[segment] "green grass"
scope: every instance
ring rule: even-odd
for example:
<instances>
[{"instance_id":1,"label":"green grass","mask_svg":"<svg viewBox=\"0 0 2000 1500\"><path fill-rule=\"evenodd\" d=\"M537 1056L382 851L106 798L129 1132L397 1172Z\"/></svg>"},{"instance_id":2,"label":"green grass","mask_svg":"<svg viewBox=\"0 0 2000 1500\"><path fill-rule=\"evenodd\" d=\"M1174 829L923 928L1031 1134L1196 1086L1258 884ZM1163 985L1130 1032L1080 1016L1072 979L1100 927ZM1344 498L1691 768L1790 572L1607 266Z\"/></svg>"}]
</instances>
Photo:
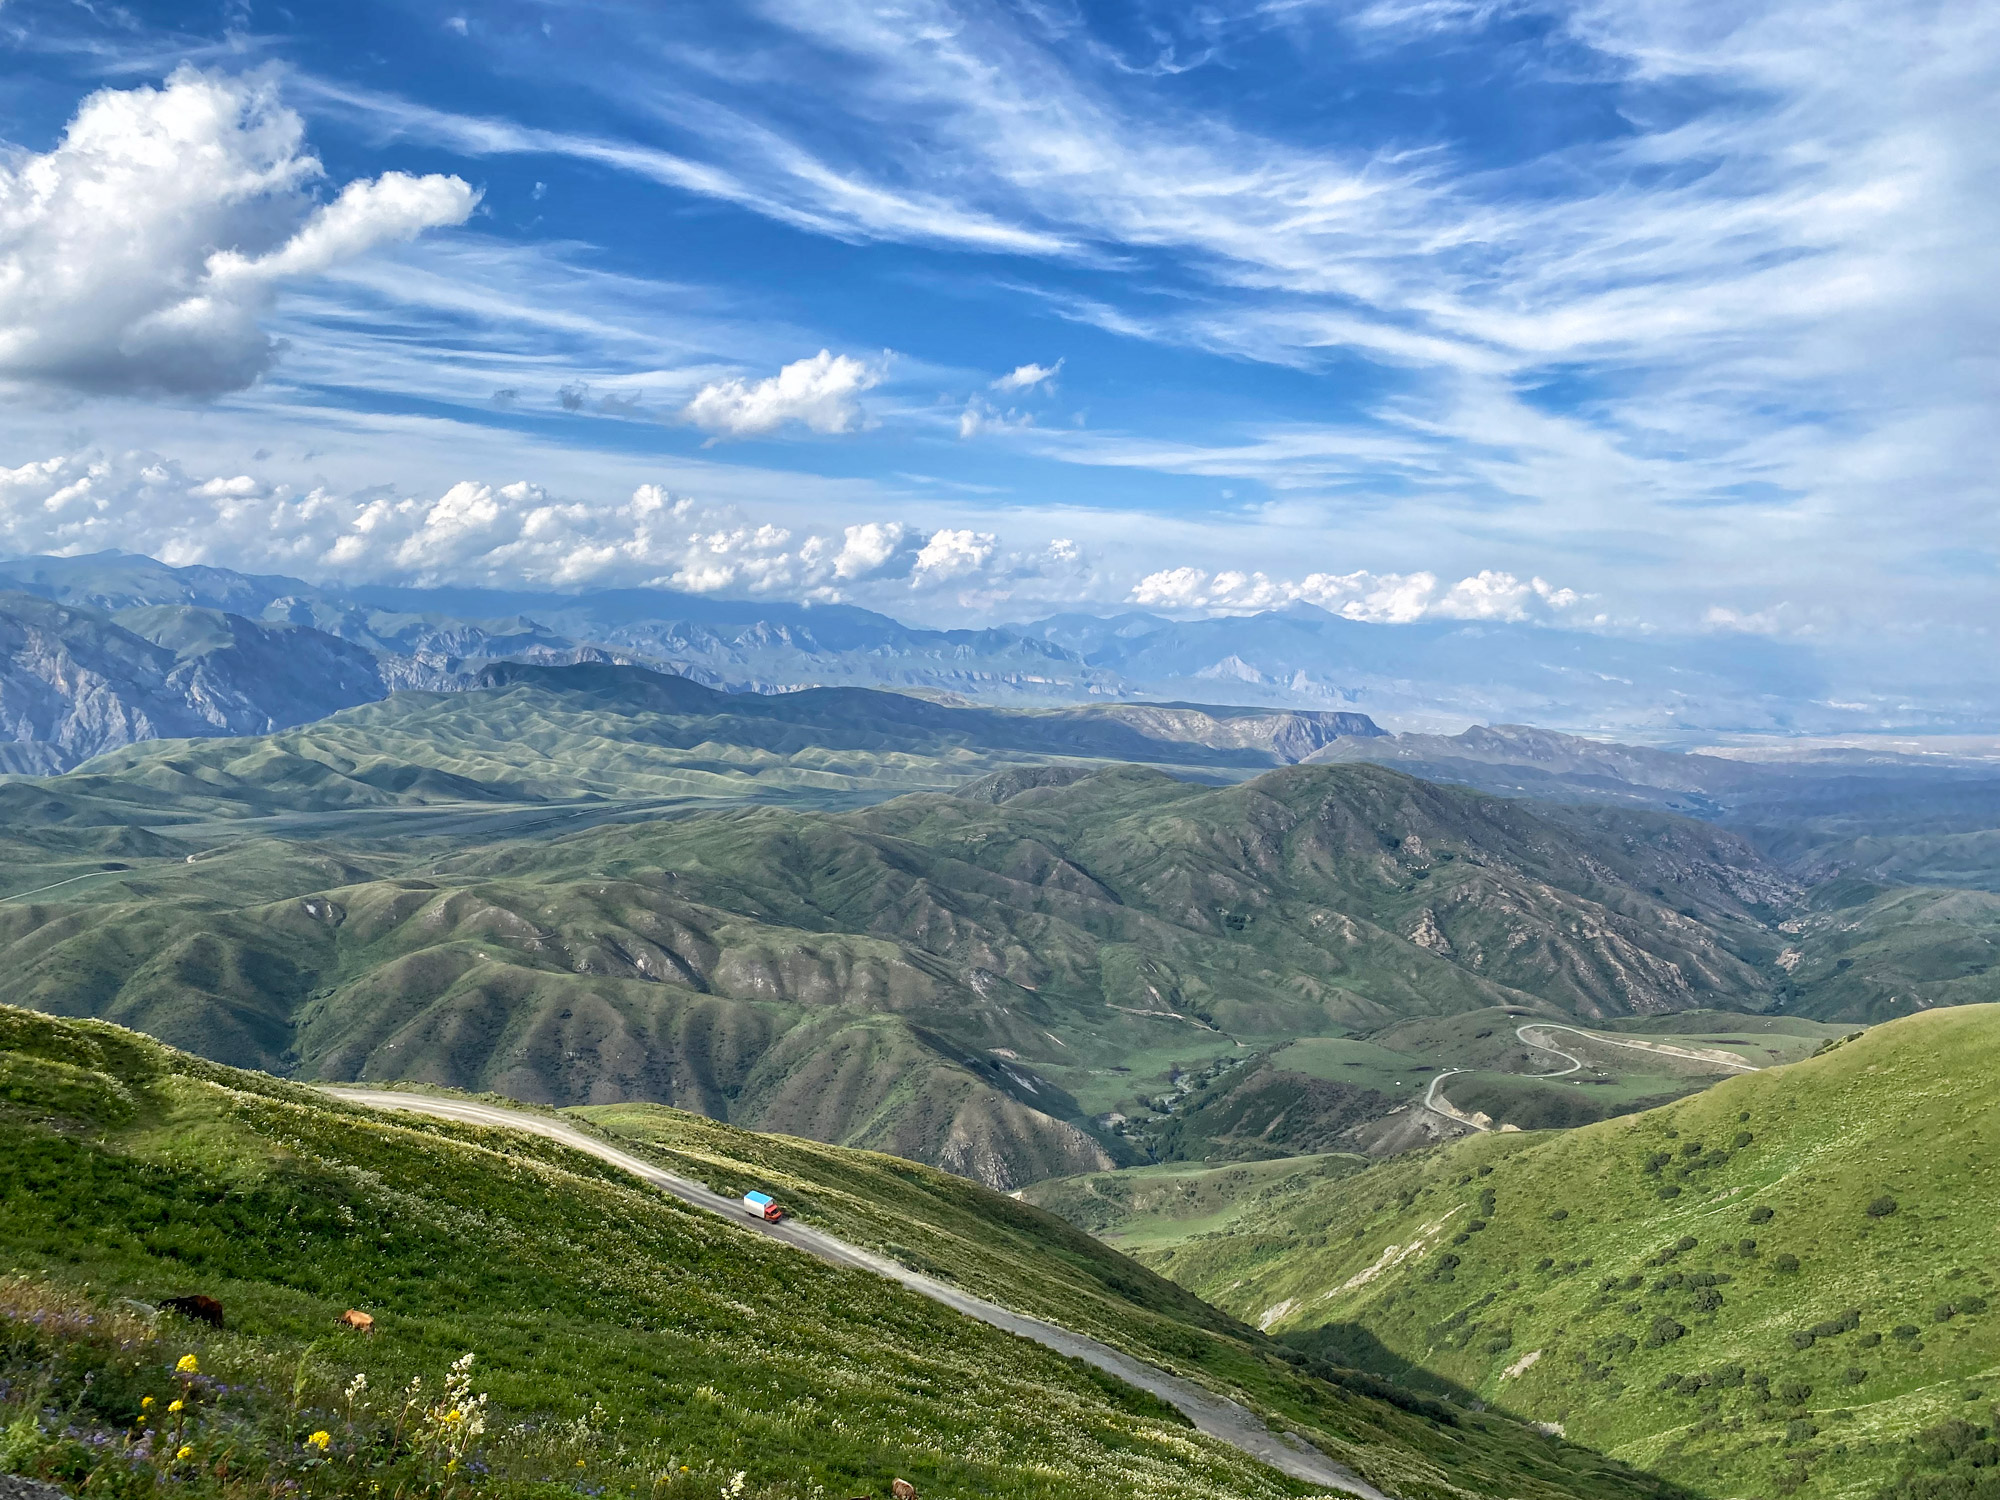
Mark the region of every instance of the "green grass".
<instances>
[{"instance_id":1,"label":"green grass","mask_svg":"<svg viewBox=\"0 0 2000 1500\"><path fill-rule=\"evenodd\" d=\"M1048 1180L1025 1188L1020 1196L1130 1254L1229 1229L1249 1213L1321 1182L1365 1168L1367 1159L1349 1155L1320 1155L1240 1162L1214 1167L1177 1163Z\"/></svg>"},{"instance_id":2,"label":"green grass","mask_svg":"<svg viewBox=\"0 0 2000 1500\"><path fill-rule=\"evenodd\" d=\"M1247 1214L1227 1231L1141 1256L1185 1285L1301 1346L1391 1369L1417 1370L1712 1495L1871 1496L1923 1459L1912 1439L1947 1419L1987 1422L2000 1391L2000 1244L1992 1234L2000 1108L1990 1084L2000 1063L2000 1007L1931 1012L1878 1028L1804 1063L1736 1077L1661 1109L1557 1134L1488 1135L1319 1185Z\"/></svg>"},{"instance_id":3,"label":"green grass","mask_svg":"<svg viewBox=\"0 0 2000 1500\"><path fill-rule=\"evenodd\" d=\"M1182 1157L1212 1154L1141 1120L1132 1138L1099 1122L1114 1111L1137 1120L1174 1082L1305 1036L1513 1006L1550 1012L1761 1000L1772 936L1740 893L1756 883L1755 858L1725 835L1660 818L1616 818L1615 836L1578 835L1524 807L1422 784L1377 767L1293 767L1236 787L1200 787L1128 765L992 796L916 795L847 814L786 808L651 813L589 827L591 809L373 809L175 826L173 848L33 896L45 873L15 872L17 899L0 901L0 1001L126 1023L225 1062L309 1078L425 1081L559 1104L651 1099L756 1126L897 1152L971 1172L1000 1188L1143 1159L1146 1140ZM569 721L600 711L523 688L373 708L298 733L366 738L384 723L434 736L433 759L476 728L509 754L593 763L564 742L541 743L501 710ZM47 787L190 777L213 792L230 756L274 756L246 741L183 751L165 746ZM390 735L358 785L409 791ZM1658 894L1669 877L1704 921L1668 918ZM1258 1153L1330 1149L1338 1142L1307 1130ZM88 824L43 827L38 837L103 838ZM1450 954L1411 939L1427 922L1449 937ZM759 733L797 736L800 726L758 719Z\"/></svg>"},{"instance_id":4,"label":"green grass","mask_svg":"<svg viewBox=\"0 0 2000 1500\"><path fill-rule=\"evenodd\" d=\"M384 1117L287 1084L199 1061L117 1028L0 1009L0 1273L0 1463L118 1497L266 1495L289 1479L309 1495L616 1497L880 1495L901 1474L927 1496L1283 1496L1301 1487L1196 1434L1154 1399L863 1273L828 1266L684 1205L559 1145L516 1133ZM806 1214L852 1229L899 1214L898 1238L982 1295L1091 1320L1144 1356L1196 1373L1309 1436L1406 1500L1663 1494L1646 1478L1496 1417L1443 1411L1441 1421L1362 1376L1301 1374L1297 1355L1265 1342L1041 1213L905 1162L753 1137L686 1116L610 1115L669 1163L778 1181ZM490 1395L486 1432L454 1470L404 1395L412 1378L435 1394L448 1364L470 1351L475 1387ZM223 1334L136 1306L196 1291L220 1299L229 1323ZM142 1413L192 1451L176 1465L131 1446ZM375 1315L372 1339L335 1327L348 1306ZM171 1418L160 1409L185 1393L193 1410ZM364 1373L365 1406L342 1395ZM192 1354L201 1378L173 1374ZM306 1444L324 1430L324 1459Z\"/></svg>"}]
</instances>

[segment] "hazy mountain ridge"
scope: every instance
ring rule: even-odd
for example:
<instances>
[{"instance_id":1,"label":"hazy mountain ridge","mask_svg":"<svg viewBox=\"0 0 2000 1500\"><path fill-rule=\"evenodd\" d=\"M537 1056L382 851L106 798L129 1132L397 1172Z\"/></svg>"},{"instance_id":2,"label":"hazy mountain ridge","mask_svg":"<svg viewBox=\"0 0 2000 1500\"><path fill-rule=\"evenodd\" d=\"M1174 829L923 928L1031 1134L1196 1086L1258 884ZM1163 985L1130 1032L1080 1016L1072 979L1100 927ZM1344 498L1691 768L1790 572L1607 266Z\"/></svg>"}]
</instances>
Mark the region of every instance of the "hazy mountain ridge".
<instances>
[{"instance_id":1,"label":"hazy mountain ridge","mask_svg":"<svg viewBox=\"0 0 2000 1500\"><path fill-rule=\"evenodd\" d=\"M1427 621L1395 626L1352 621L1303 605L1253 616L1177 621L1139 612L1113 616L1062 615L1029 624L969 629L921 629L856 606L720 599L649 588L571 594L491 589L315 586L296 579L205 567L175 568L124 553L0 562L0 584L67 606L110 612L143 608L216 610L331 637L374 654L383 688L458 689L491 661L519 659L559 664L593 660L654 666L724 690L768 692L811 686L875 686L1003 704L1188 700L1367 713L1415 722L1531 720L1564 728L1682 739L1703 727L1767 732L1854 727L1855 711L1828 708L1825 672L1807 647L1743 640L1638 640L1508 622ZM282 685L238 682L253 699Z\"/></svg>"},{"instance_id":2,"label":"hazy mountain ridge","mask_svg":"<svg viewBox=\"0 0 2000 1500\"><path fill-rule=\"evenodd\" d=\"M334 711L382 696L386 689L377 660L368 652L323 634L204 608L141 605L111 614L21 594L0 594L0 736L43 747L44 764L55 770L124 744L173 736L258 734L320 718Z\"/></svg>"}]
</instances>

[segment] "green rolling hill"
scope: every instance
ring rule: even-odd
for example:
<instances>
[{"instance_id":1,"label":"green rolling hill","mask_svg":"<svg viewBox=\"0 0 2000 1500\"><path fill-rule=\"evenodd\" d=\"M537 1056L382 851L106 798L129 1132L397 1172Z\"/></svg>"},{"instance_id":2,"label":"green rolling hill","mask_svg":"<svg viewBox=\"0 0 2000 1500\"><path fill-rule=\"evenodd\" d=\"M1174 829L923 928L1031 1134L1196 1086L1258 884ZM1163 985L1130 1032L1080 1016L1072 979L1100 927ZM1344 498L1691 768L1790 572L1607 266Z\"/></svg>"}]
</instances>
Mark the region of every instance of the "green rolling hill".
<instances>
[{"instance_id":1,"label":"green rolling hill","mask_svg":"<svg viewBox=\"0 0 2000 1500\"><path fill-rule=\"evenodd\" d=\"M0 905L0 1001L114 1019L229 1063L311 1078L424 1080L556 1104L668 1101L739 1123L897 1152L1005 1186L1137 1160L1160 1133L1162 1091L1270 1047L1407 1019L1512 1006L1558 1018L1767 1003L1777 979L1773 909L1793 888L1732 834L1658 814L1538 807L1427 784L1375 765L1283 767L1237 785L1194 785L1152 769L1037 763L853 812L763 806L699 812L610 804L617 816L509 804L488 820L454 807L122 825L129 857L107 859L109 823L15 825L40 858ZM707 693L696 686L583 674L566 697L532 684L354 712L418 711L431 762L377 766L367 784L412 788L434 773L482 787L428 714L474 716L482 742L559 767L590 764L592 751L532 744L533 715L588 719L578 694ZM148 749L60 780L0 786L8 794L108 806L151 796L208 818L238 759L274 756L296 737ZM288 772L267 782L297 805L319 793ZM342 716L301 735L350 732Z\"/></svg>"},{"instance_id":2,"label":"green rolling hill","mask_svg":"<svg viewBox=\"0 0 2000 1500\"><path fill-rule=\"evenodd\" d=\"M1976 1431L1992 1426L2000 1390L2000 1244L1993 1235L2000 1114L1990 1083L2000 1062L2000 1006L1931 1011L1868 1031L1808 1061L1735 1077L1670 1106L1561 1133L1488 1135L1354 1172L1316 1176L1245 1206L1222 1231L1140 1253L1155 1268L1296 1346L1562 1426L1569 1436L1712 1495L1983 1496L1994 1469Z\"/></svg>"},{"instance_id":3,"label":"green rolling hill","mask_svg":"<svg viewBox=\"0 0 2000 1500\"><path fill-rule=\"evenodd\" d=\"M761 1500L886 1493L893 1475L928 1497L1285 1497L1306 1488L1191 1430L1170 1407L1077 1363L944 1309L871 1274L829 1266L683 1205L576 1151L522 1133L384 1117L300 1087L202 1062L127 1031L0 1009L0 1468L96 1494L226 1497L275 1491L332 1497L406 1495L745 1497ZM1499 1414L1431 1401L1274 1344L1041 1212L908 1163L747 1134L666 1112L625 1110L599 1117L668 1165L728 1181L777 1180L807 1220L866 1230L986 1297L1097 1329L1133 1355L1194 1377L1313 1441L1402 1500L1643 1500L1675 1489ZM165 1300L200 1295L220 1303L221 1330L161 1310ZM347 1308L373 1316L372 1337L339 1326Z\"/></svg>"}]
</instances>

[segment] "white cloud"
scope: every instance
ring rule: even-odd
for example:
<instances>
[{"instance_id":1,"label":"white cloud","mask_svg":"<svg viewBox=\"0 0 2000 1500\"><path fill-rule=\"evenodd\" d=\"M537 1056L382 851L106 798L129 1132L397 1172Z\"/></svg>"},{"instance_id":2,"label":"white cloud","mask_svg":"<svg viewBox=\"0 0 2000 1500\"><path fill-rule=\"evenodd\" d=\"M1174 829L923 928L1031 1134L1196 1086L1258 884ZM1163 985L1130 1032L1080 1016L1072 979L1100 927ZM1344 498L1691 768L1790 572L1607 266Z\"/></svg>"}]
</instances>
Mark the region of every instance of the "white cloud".
<instances>
[{"instance_id":1,"label":"white cloud","mask_svg":"<svg viewBox=\"0 0 2000 1500\"><path fill-rule=\"evenodd\" d=\"M916 556L912 573L912 587L962 578L983 571L998 549L998 539L992 534L975 532L969 529L940 529L932 534Z\"/></svg>"},{"instance_id":2,"label":"white cloud","mask_svg":"<svg viewBox=\"0 0 2000 1500\"><path fill-rule=\"evenodd\" d=\"M1187 612L1248 613L1304 602L1350 619L1378 623L1408 623L1426 617L1510 621L1546 618L1579 602L1573 590L1553 588L1540 578L1525 582L1503 571L1487 570L1465 578L1440 594L1438 577L1429 571L1379 574L1363 571L1342 575L1315 573L1296 580L1271 578L1264 573L1228 570L1213 573L1201 568L1182 566L1153 572L1132 589L1131 601L1142 606Z\"/></svg>"},{"instance_id":3,"label":"white cloud","mask_svg":"<svg viewBox=\"0 0 2000 1500\"><path fill-rule=\"evenodd\" d=\"M1061 369L1065 361L1060 357L1053 365L1045 366L1034 363L1024 364L991 382L991 388L1004 391L1025 391L1051 384Z\"/></svg>"},{"instance_id":4,"label":"white cloud","mask_svg":"<svg viewBox=\"0 0 2000 1500\"><path fill-rule=\"evenodd\" d=\"M864 419L857 397L881 382L884 372L881 363L872 364L822 349L817 355L783 366L777 375L752 383L735 377L705 385L682 411L686 421L720 436L743 437L769 434L792 422L822 434L843 434L860 428Z\"/></svg>"},{"instance_id":5,"label":"white cloud","mask_svg":"<svg viewBox=\"0 0 2000 1500\"><path fill-rule=\"evenodd\" d=\"M1036 577L1047 567L1076 571L1080 554L1073 543L1057 542L1040 554L1008 555L994 534L951 526L922 533L895 519L852 524L833 532L788 526L641 483L624 500L588 500L555 494L538 483L462 480L428 494L371 488L343 493L324 486L304 490L248 474L198 476L152 454L83 452L0 469L0 556L83 553L114 548L153 555L180 565L196 563L355 581L512 586L653 586L839 601L859 588L908 590Z\"/></svg>"},{"instance_id":6,"label":"white cloud","mask_svg":"<svg viewBox=\"0 0 2000 1500\"><path fill-rule=\"evenodd\" d=\"M907 530L900 522L878 523L872 522L845 527L843 542L832 563L833 576L841 580L852 580L865 577L881 569L901 549Z\"/></svg>"},{"instance_id":7,"label":"white cloud","mask_svg":"<svg viewBox=\"0 0 2000 1500\"><path fill-rule=\"evenodd\" d=\"M305 145L300 117L280 104L274 80L201 73L183 66L160 88L106 89L87 98L53 150L0 162L0 379L28 386L213 396L249 385L272 364L278 347L263 326L282 283L318 276L383 244L466 219L478 196L457 177L394 174L349 184L333 203L315 208L305 192L324 172Z\"/></svg>"}]
</instances>

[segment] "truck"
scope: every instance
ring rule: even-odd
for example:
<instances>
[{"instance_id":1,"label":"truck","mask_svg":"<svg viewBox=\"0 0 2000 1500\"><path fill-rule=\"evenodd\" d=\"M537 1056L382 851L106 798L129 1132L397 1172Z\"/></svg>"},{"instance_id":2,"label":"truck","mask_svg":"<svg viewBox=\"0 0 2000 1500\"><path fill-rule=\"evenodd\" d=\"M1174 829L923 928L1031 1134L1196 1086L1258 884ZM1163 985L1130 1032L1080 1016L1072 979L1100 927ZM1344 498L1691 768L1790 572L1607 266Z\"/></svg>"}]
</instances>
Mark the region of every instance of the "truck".
<instances>
[{"instance_id":1,"label":"truck","mask_svg":"<svg viewBox=\"0 0 2000 1500\"><path fill-rule=\"evenodd\" d=\"M753 1190L745 1194L742 1200L744 1206L753 1216L769 1222L776 1222L784 1218L784 1210L768 1193Z\"/></svg>"}]
</instances>

